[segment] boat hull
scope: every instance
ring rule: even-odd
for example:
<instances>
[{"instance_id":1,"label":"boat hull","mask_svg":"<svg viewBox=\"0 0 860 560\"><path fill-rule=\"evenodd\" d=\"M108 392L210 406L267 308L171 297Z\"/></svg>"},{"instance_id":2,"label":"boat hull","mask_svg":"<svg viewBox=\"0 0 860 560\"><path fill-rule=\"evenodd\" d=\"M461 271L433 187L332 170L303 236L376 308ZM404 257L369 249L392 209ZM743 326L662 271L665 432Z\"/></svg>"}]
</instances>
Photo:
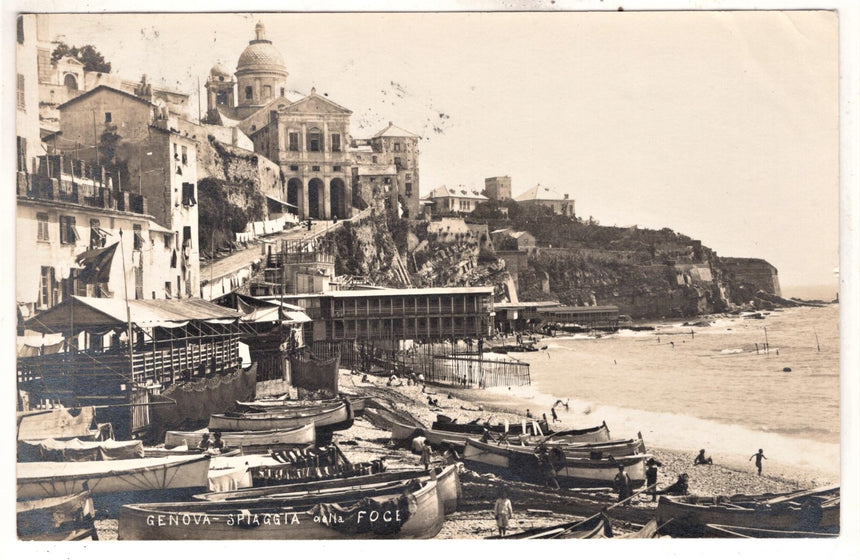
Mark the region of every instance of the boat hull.
<instances>
[{"instance_id":1,"label":"boat hull","mask_svg":"<svg viewBox=\"0 0 860 560\"><path fill-rule=\"evenodd\" d=\"M251 431L291 429L313 423L317 431L334 431L347 429L352 426L353 416L351 408L346 401L337 406L316 411L305 410L292 414L284 413L280 414L256 413L251 413L238 416L230 416L222 414L213 414L210 418L209 429L223 431Z\"/></svg>"},{"instance_id":2,"label":"boat hull","mask_svg":"<svg viewBox=\"0 0 860 560\"><path fill-rule=\"evenodd\" d=\"M82 540L96 536L94 521L94 509L92 499L88 490L76 494L65 496L22 501L16 502L17 524L17 530L18 538L22 540L55 541L74 540Z\"/></svg>"},{"instance_id":3,"label":"boat hull","mask_svg":"<svg viewBox=\"0 0 860 560\"><path fill-rule=\"evenodd\" d=\"M679 537L700 537L704 535L706 525L720 525L786 531L838 532L838 522L835 526L829 522L829 518L821 508L791 506L787 503L777 507L756 505L753 500L741 502L727 500L723 503L712 497L698 497L694 496L676 497L661 496L656 512L658 523L663 526L661 533Z\"/></svg>"},{"instance_id":4,"label":"boat hull","mask_svg":"<svg viewBox=\"0 0 860 560\"><path fill-rule=\"evenodd\" d=\"M62 463L39 462L35 463L19 463L17 469L17 491L19 499L56 497L79 493L88 488L92 495L119 492L127 492L145 490L208 487L209 457L201 455L189 456L123 460Z\"/></svg>"},{"instance_id":5,"label":"boat hull","mask_svg":"<svg viewBox=\"0 0 860 560\"><path fill-rule=\"evenodd\" d=\"M360 489L393 482L414 479L430 479L431 475L427 471L417 470L389 471L375 474L352 477L345 479L331 479L320 481L251 488L225 492L211 492L194 496L196 499L208 501L229 501L263 499L270 499L281 494L304 492L309 494L349 488ZM462 494L457 465L449 465L435 470L438 494L446 514L456 511Z\"/></svg>"},{"instance_id":6,"label":"boat hull","mask_svg":"<svg viewBox=\"0 0 860 560\"><path fill-rule=\"evenodd\" d=\"M233 432L222 432L221 438L225 445L232 448L247 447L284 445L291 444L309 444L315 442L315 426L312 422L307 424L288 429ZM204 434L208 433L207 429L196 431L167 431L165 438L165 447L170 448L185 445L192 449L200 442Z\"/></svg>"},{"instance_id":7,"label":"boat hull","mask_svg":"<svg viewBox=\"0 0 860 560\"><path fill-rule=\"evenodd\" d=\"M379 524L365 531L353 532L323 512L328 511L305 501L274 500L265 505L254 502L191 502L124 505L120 511L118 535L120 540L272 540L385 539L427 539L437 535L444 521L443 506L438 494L436 481L427 481L420 489L412 493L377 496L374 502L366 500L349 504L357 507L351 512L366 520L375 517ZM401 509L395 510L390 507L392 500L405 499L408 510L408 517ZM398 519L398 511L404 516Z\"/></svg>"},{"instance_id":8,"label":"boat hull","mask_svg":"<svg viewBox=\"0 0 860 560\"><path fill-rule=\"evenodd\" d=\"M506 478L541 483L545 482L544 471L532 447L505 446L481 442L473 439L467 439L462 459L475 469L496 473ZM631 455L633 456L618 457L613 460L593 460L589 458L565 456L562 464L556 463L556 479L561 486L569 487L598 486L602 487L613 486L618 464L623 464L634 489L645 483L645 470L644 463L648 455Z\"/></svg>"},{"instance_id":9,"label":"boat hull","mask_svg":"<svg viewBox=\"0 0 860 560\"><path fill-rule=\"evenodd\" d=\"M807 531L790 531L758 528L752 527L741 527L713 524L707 524L704 529L703 536L707 538L834 538L838 537L838 533L823 533Z\"/></svg>"}]
</instances>

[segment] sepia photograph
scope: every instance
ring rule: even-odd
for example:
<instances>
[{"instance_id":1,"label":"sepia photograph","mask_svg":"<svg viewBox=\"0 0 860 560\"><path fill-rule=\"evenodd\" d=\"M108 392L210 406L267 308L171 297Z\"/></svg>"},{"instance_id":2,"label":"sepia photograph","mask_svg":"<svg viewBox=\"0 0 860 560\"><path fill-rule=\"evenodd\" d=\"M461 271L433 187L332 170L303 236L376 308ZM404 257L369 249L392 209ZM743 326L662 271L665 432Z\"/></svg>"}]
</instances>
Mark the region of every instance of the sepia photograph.
<instances>
[{"instance_id":1,"label":"sepia photograph","mask_svg":"<svg viewBox=\"0 0 860 560\"><path fill-rule=\"evenodd\" d=\"M6 308L4 357L16 373L7 380L10 431L8 539L55 547L45 541L495 540L648 539L679 543L778 539L844 554L857 538L857 53L857 9L838 5L702 6L679 2L651 7L550 1L504 3L261 5L220 3L189 13L183 7L23 2L4 9L4 117L11 117L11 72L16 68L15 171L6 168Z\"/></svg>"}]
</instances>

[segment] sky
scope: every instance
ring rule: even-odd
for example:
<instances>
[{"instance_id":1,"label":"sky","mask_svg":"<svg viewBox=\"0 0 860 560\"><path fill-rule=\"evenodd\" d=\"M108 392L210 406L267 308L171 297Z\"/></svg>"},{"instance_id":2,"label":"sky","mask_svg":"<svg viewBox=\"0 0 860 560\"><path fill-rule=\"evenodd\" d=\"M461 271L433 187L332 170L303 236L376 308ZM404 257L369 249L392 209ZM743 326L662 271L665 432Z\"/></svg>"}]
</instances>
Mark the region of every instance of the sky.
<instances>
[{"instance_id":1,"label":"sky","mask_svg":"<svg viewBox=\"0 0 860 560\"><path fill-rule=\"evenodd\" d=\"M113 65L113 72L134 80L145 73L151 81L191 93L196 113L196 91L216 61L233 71L259 20L286 62L288 89L307 94L312 87L352 111L352 136L367 138L391 122L421 136L420 178L422 195L442 184L483 188L484 177L510 175L515 196L539 183L575 199L577 215L608 225L668 228L700 240L721 256L762 257L777 267L785 295L792 295L792 286L831 285L836 292L834 270L839 264L839 165L838 16L827 11L762 12L396 13L309 14L80 14L51 16L51 34L77 46L91 42Z\"/></svg>"}]
</instances>

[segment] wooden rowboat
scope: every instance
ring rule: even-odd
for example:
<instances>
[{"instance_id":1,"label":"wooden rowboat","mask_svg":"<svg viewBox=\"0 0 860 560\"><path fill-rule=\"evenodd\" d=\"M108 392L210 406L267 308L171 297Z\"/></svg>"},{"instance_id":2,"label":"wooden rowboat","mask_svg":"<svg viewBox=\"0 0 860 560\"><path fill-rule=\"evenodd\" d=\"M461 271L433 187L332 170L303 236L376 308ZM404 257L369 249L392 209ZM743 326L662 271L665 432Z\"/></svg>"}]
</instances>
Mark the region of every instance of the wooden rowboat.
<instances>
[{"instance_id":1,"label":"wooden rowboat","mask_svg":"<svg viewBox=\"0 0 860 560\"><path fill-rule=\"evenodd\" d=\"M439 532L444 521L444 514L435 479L423 482L386 488L377 492L369 491L349 492L341 495L286 497L271 500L235 501L207 501L122 505L119 517L118 537L122 540L204 540L360 539L432 538Z\"/></svg>"},{"instance_id":2,"label":"wooden rowboat","mask_svg":"<svg viewBox=\"0 0 860 560\"><path fill-rule=\"evenodd\" d=\"M581 539L612 538L611 523L606 516L599 514L584 520L564 523L546 527L534 528L523 531L502 536L492 536L487 539L512 539L521 540L544 539Z\"/></svg>"},{"instance_id":3,"label":"wooden rowboat","mask_svg":"<svg viewBox=\"0 0 860 560\"><path fill-rule=\"evenodd\" d=\"M203 455L104 461L70 462L45 462L17 463L17 493L19 499L55 497L79 493L88 487L92 495L108 493L144 490L207 487L210 457Z\"/></svg>"},{"instance_id":4,"label":"wooden rowboat","mask_svg":"<svg viewBox=\"0 0 860 560\"><path fill-rule=\"evenodd\" d=\"M556 479L561 487L602 486L612 486L617 472L617 465L623 465L630 479L633 489L645 483L645 461L650 455L640 454L609 458L593 459L586 457L569 456L565 454L563 458L558 456L552 457L556 472ZM463 456L463 460L475 469L494 473L506 478L543 483L545 482L545 472L533 447L527 447L503 445L471 439L467 439Z\"/></svg>"},{"instance_id":5,"label":"wooden rowboat","mask_svg":"<svg viewBox=\"0 0 860 560\"><path fill-rule=\"evenodd\" d=\"M292 483L273 486L249 488L226 492L211 492L194 496L195 499L210 501L227 501L265 499L272 499L284 494L292 494L300 492L313 493L350 489L358 490L406 480L437 478L437 491L444 507L445 513L456 511L462 491L456 464L443 467L436 467L432 475L426 470L415 470L391 471L342 479L332 479L301 483Z\"/></svg>"},{"instance_id":6,"label":"wooden rowboat","mask_svg":"<svg viewBox=\"0 0 860 560\"><path fill-rule=\"evenodd\" d=\"M56 541L92 539L96 537L94 522L94 507L88 490L71 495L20 501L16 502L17 533L20 540Z\"/></svg>"},{"instance_id":7,"label":"wooden rowboat","mask_svg":"<svg viewBox=\"0 0 860 560\"><path fill-rule=\"evenodd\" d=\"M351 407L347 401L341 401L338 405L334 406L303 409L291 412L227 414L211 414L209 425L209 430L218 430L223 432L236 431L284 430L313 423L317 432L345 430L352 426L354 420Z\"/></svg>"},{"instance_id":8,"label":"wooden rowboat","mask_svg":"<svg viewBox=\"0 0 860 560\"><path fill-rule=\"evenodd\" d=\"M236 432L222 432L221 438L225 445L232 448L267 447L290 444L309 444L315 442L315 427L312 422L307 424L285 429L277 430L244 431ZM205 434L210 433L210 442L214 438L207 428L196 431L167 431L165 438L165 447L170 448L187 445L192 449L200 442Z\"/></svg>"},{"instance_id":9,"label":"wooden rowboat","mask_svg":"<svg viewBox=\"0 0 860 560\"><path fill-rule=\"evenodd\" d=\"M754 496L740 495L725 497L682 496L678 497L661 496L657 509L658 522L665 525L661 531L672 536L699 537L703 535L706 525L723 525L784 531L828 532L839 532L838 514L839 500L833 498L839 493L839 486L797 492Z\"/></svg>"},{"instance_id":10,"label":"wooden rowboat","mask_svg":"<svg viewBox=\"0 0 860 560\"><path fill-rule=\"evenodd\" d=\"M805 538L835 538L839 536L838 533L826 533L806 531L789 531L757 528L753 527L739 527L715 524L707 524L704 529L703 536L709 538Z\"/></svg>"}]
</instances>

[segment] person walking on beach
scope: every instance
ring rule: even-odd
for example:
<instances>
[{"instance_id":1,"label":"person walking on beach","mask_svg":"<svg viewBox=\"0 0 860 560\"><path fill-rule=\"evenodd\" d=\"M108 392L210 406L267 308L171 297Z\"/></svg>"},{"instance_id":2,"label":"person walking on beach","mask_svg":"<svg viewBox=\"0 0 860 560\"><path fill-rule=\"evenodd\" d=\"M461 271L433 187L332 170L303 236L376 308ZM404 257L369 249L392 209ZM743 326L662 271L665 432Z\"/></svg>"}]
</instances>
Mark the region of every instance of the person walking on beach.
<instances>
[{"instance_id":1,"label":"person walking on beach","mask_svg":"<svg viewBox=\"0 0 860 560\"><path fill-rule=\"evenodd\" d=\"M699 465L703 465L707 464L711 465L713 464L712 457L705 457L705 450L701 449L699 453L694 460L694 466Z\"/></svg>"},{"instance_id":2,"label":"person walking on beach","mask_svg":"<svg viewBox=\"0 0 860 560\"><path fill-rule=\"evenodd\" d=\"M432 448L429 444L425 443L422 449L422 453L421 460L424 466L425 470L430 470L432 452Z\"/></svg>"},{"instance_id":3,"label":"person walking on beach","mask_svg":"<svg viewBox=\"0 0 860 560\"><path fill-rule=\"evenodd\" d=\"M623 466L619 464L618 467L618 472L614 478L615 487L618 493L618 497L617 501L620 502L629 498L632 494L631 481Z\"/></svg>"},{"instance_id":4,"label":"person walking on beach","mask_svg":"<svg viewBox=\"0 0 860 560\"><path fill-rule=\"evenodd\" d=\"M551 407L551 412L554 424L556 422L560 422L560 421L554 407L552 409Z\"/></svg>"},{"instance_id":5,"label":"person walking on beach","mask_svg":"<svg viewBox=\"0 0 860 560\"><path fill-rule=\"evenodd\" d=\"M533 418L533 416L529 409L527 409L526 413L526 417L529 418Z\"/></svg>"},{"instance_id":6,"label":"person walking on beach","mask_svg":"<svg viewBox=\"0 0 860 560\"><path fill-rule=\"evenodd\" d=\"M752 455L749 460L752 460L754 456L756 458L755 464L758 470L758 475L761 476L762 470L762 459L768 459L764 455L762 449L759 449L758 452Z\"/></svg>"},{"instance_id":7,"label":"person walking on beach","mask_svg":"<svg viewBox=\"0 0 860 560\"><path fill-rule=\"evenodd\" d=\"M646 478L646 487L650 487L650 492L652 496L652 502L656 501L657 491L656 487L658 474L658 466L662 466L661 463L652 457L646 463L647 468L645 472Z\"/></svg>"},{"instance_id":8,"label":"person walking on beach","mask_svg":"<svg viewBox=\"0 0 860 560\"><path fill-rule=\"evenodd\" d=\"M507 490L503 485L499 490L497 499L494 506L494 513L499 535L504 536L506 532L509 522L512 516L512 505L508 495Z\"/></svg>"},{"instance_id":9,"label":"person walking on beach","mask_svg":"<svg viewBox=\"0 0 860 560\"><path fill-rule=\"evenodd\" d=\"M546 445L542 444L538 449L537 457L543 472L544 480L546 487L558 490L560 486L557 480L556 473L556 469Z\"/></svg>"}]
</instances>

